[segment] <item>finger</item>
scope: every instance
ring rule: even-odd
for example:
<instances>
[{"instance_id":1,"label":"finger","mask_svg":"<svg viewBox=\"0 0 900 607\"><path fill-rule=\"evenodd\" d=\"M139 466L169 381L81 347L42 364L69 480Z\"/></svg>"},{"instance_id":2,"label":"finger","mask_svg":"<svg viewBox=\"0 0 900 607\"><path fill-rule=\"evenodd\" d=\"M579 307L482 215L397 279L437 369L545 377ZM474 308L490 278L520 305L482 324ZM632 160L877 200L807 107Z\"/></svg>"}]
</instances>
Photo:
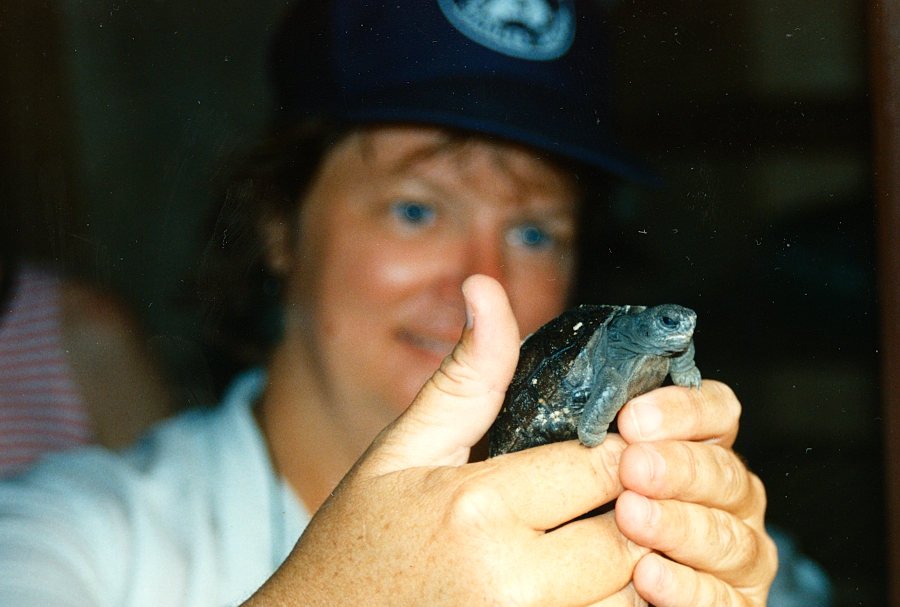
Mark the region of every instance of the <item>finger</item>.
<instances>
[{"instance_id":1,"label":"finger","mask_svg":"<svg viewBox=\"0 0 900 607\"><path fill-rule=\"evenodd\" d=\"M665 440L681 440L704 441L731 446L737 436L741 406L731 389L720 381L704 380L699 389L679 386L668 386L651 391L634 398L625 405L618 416L618 431L629 442Z\"/></svg>"},{"instance_id":2,"label":"finger","mask_svg":"<svg viewBox=\"0 0 900 607\"><path fill-rule=\"evenodd\" d=\"M482 462L491 470L477 480L501 493L502 501L516 518L531 529L542 531L557 527L614 500L623 491L617 470L625 443L616 435L611 434L601 446L590 449L575 441L565 441L507 454Z\"/></svg>"},{"instance_id":3,"label":"finger","mask_svg":"<svg viewBox=\"0 0 900 607\"><path fill-rule=\"evenodd\" d=\"M641 597L656 607L744 607L765 605L768 586L737 589L712 575L694 570L656 554L650 553L640 560L634 572L634 587Z\"/></svg>"},{"instance_id":4,"label":"finger","mask_svg":"<svg viewBox=\"0 0 900 607\"><path fill-rule=\"evenodd\" d=\"M634 587L633 583L629 583L626 587L620 590L614 594L598 602L592 604L588 607L648 607L648 603L639 595Z\"/></svg>"},{"instance_id":5,"label":"finger","mask_svg":"<svg viewBox=\"0 0 900 607\"><path fill-rule=\"evenodd\" d=\"M769 577L775 560L774 545L766 535L759 533L736 517L721 510L673 500L653 500L627 490L618 499L615 512L617 522L623 534L634 542L666 554L669 558L689 567L712 574L728 583L740 582L742 586L766 585L771 581Z\"/></svg>"},{"instance_id":6,"label":"finger","mask_svg":"<svg viewBox=\"0 0 900 607\"><path fill-rule=\"evenodd\" d=\"M380 435L367 458L374 473L385 473L414 466L462 465L466 462L471 447L485 434L498 413L518 358L519 334L515 318L504 290L497 281L486 276L476 275L465 280L462 286L467 308L467 325L454 349L424 386L408 409Z\"/></svg>"},{"instance_id":7,"label":"finger","mask_svg":"<svg viewBox=\"0 0 900 607\"><path fill-rule=\"evenodd\" d=\"M630 583L634 568L641 557L647 554L648 550L627 540L617 528L613 514L608 514L572 522L538 538L536 547L521 556L531 559L521 561L522 569L534 590L542 596L553 596L556 604L571 604L584 605L623 591Z\"/></svg>"},{"instance_id":8,"label":"finger","mask_svg":"<svg viewBox=\"0 0 900 607\"><path fill-rule=\"evenodd\" d=\"M695 503L727 511L762 527L766 503L765 489L758 477L748 470L735 452L717 445L677 441L663 441L652 443L638 443L628 446L621 456L619 472L623 487L654 499L673 499Z\"/></svg>"}]
</instances>

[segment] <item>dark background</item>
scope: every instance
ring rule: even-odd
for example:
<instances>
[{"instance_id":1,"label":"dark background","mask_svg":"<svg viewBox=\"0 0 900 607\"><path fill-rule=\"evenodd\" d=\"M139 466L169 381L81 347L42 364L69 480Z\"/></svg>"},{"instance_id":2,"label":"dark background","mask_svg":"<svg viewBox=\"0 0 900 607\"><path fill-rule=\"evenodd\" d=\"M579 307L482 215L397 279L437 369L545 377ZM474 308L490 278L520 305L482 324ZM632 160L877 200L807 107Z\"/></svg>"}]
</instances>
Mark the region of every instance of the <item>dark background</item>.
<instances>
[{"instance_id":1,"label":"dark background","mask_svg":"<svg viewBox=\"0 0 900 607\"><path fill-rule=\"evenodd\" d=\"M697 358L704 375L729 382L745 406L739 449L769 487L769 519L794 533L805 551L820 562L834 580L839 605L885 605L883 475L879 392L868 51L865 4L852 0L617 1L607 1L619 130L630 147L661 174L666 186L658 191L625 184L617 189L605 236L585 263L595 279L580 296L598 303L682 303L698 310ZM263 64L266 41L286 1L113 2L0 0L0 217L29 251L115 289L137 308L147 327L153 349L163 358L186 406L214 402L214 369L199 340L200 314L191 302L190 275L206 242L203 223L230 157L250 144L263 126L269 101Z\"/></svg>"},{"instance_id":2,"label":"dark background","mask_svg":"<svg viewBox=\"0 0 900 607\"><path fill-rule=\"evenodd\" d=\"M865 3L831 0L788 2L618 2L614 17L619 104L626 136L662 173L669 187L657 193L628 187L621 195L617 246L600 264L613 268L614 283L597 290L651 302L673 300L698 310L697 357L702 373L730 383L745 405L738 448L768 485L768 519L796 533L803 549L823 564L835 583L839 605L885 605L884 523L881 413L878 386L878 334Z\"/></svg>"}]
</instances>

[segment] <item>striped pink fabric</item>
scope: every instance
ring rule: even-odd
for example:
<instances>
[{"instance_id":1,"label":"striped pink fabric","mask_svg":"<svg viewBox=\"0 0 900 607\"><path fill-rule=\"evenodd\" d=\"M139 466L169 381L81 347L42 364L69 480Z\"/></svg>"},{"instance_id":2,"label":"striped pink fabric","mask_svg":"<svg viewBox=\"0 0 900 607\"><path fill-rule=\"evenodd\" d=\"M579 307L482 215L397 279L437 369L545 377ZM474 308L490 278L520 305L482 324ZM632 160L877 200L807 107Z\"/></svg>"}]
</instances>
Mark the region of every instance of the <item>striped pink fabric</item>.
<instances>
[{"instance_id":1,"label":"striped pink fabric","mask_svg":"<svg viewBox=\"0 0 900 607\"><path fill-rule=\"evenodd\" d=\"M89 442L91 438L89 418L72 376L72 372L63 349L61 330L60 281L55 275L31 266L24 266L14 280L11 297L0 317L0 476L10 475L23 469L43 453L60 450Z\"/></svg>"}]
</instances>

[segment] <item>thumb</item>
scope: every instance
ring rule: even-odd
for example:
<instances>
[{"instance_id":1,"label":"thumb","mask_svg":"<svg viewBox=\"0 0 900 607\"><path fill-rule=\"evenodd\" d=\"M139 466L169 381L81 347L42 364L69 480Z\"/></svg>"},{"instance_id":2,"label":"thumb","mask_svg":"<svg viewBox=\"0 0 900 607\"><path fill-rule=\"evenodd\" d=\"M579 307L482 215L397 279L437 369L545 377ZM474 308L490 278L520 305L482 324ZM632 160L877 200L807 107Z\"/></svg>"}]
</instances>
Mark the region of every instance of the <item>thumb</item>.
<instances>
[{"instance_id":1,"label":"thumb","mask_svg":"<svg viewBox=\"0 0 900 607\"><path fill-rule=\"evenodd\" d=\"M462 465L467 462L470 450L486 433L499 411L518 359L519 333L517 324L503 287L495 280L483 275L473 275L464 281L462 289L466 304L467 324L457 345L423 387L409 408L379 435L366 457L372 474L381 474L416 466Z\"/></svg>"}]
</instances>

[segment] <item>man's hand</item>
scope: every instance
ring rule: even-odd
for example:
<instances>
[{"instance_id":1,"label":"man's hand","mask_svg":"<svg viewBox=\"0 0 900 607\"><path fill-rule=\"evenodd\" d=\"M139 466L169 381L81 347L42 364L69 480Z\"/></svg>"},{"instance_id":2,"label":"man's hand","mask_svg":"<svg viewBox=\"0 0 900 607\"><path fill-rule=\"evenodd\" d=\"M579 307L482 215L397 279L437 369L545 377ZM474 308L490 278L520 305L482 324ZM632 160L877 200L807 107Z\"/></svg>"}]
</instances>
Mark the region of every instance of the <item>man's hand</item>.
<instances>
[{"instance_id":1,"label":"man's hand","mask_svg":"<svg viewBox=\"0 0 900 607\"><path fill-rule=\"evenodd\" d=\"M470 320L457 347L423 388L409 409L381 434L313 518L288 560L246 605L557 605L638 605L630 580L637 561L650 551L627 540L617 529L614 513L567 522L618 497L622 490L618 469L625 442L613 435L601 446L590 450L571 440L467 465L471 448L485 434L498 412L518 357L519 333L505 294L496 280L474 275L463 286Z\"/></svg>"},{"instance_id":2,"label":"man's hand","mask_svg":"<svg viewBox=\"0 0 900 607\"><path fill-rule=\"evenodd\" d=\"M621 531L633 541L656 551L643 557L634 572L634 586L642 598L659 607L684 607L763 606L777 568L777 552L764 527L766 500L763 484L731 449L737 435L741 406L728 386L714 381L704 381L700 390L672 386L655 390L632 400L620 411L618 426L622 437L629 443L621 459L620 477L626 490L616 504L616 518Z\"/></svg>"}]
</instances>

